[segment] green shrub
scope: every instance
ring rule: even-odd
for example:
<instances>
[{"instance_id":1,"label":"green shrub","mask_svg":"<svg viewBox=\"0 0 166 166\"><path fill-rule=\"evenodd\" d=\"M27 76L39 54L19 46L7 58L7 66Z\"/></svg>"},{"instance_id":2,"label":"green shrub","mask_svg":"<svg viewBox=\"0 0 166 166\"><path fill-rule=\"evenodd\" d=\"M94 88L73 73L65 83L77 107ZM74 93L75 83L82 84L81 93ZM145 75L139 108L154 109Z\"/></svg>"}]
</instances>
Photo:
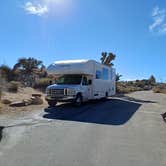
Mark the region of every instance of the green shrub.
<instances>
[{"instance_id":1,"label":"green shrub","mask_svg":"<svg viewBox=\"0 0 166 166\"><path fill-rule=\"evenodd\" d=\"M34 88L37 89L45 90L48 85L49 87L51 79L49 78L42 78L38 80L37 80L34 85Z\"/></svg>"},{"instance_id":2,"label":"green shrub","mask_svg":"<svg viewBox=\"0 0 166 166\"><path fill-rule=\"evenodd\" d=\"M15 81L11 81L8 85L8 90L9 92L13 92L16 93L17 92L20 85L20 83Z\"/></svg>"}]
</instances>

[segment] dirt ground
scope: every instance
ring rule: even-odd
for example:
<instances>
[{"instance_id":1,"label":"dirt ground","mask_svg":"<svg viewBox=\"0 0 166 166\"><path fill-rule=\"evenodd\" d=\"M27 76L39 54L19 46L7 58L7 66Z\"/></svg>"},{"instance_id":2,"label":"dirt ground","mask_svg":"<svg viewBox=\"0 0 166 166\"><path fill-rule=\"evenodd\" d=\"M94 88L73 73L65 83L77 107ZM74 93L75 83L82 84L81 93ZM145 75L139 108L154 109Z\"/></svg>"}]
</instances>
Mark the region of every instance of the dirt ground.
<instances>
[{"instance_id":1,"label":"dirt ground","mask_svg":"<svg viewBox=\"0 0 166 166\"><path fill-rule=\"evenodd\" d=\"M0 114L10 113L24 111L30 111L43 108L47 106L47 102L45 101L44 96L45 94L42 92L29 87L25 87L27 88L19 88L17 93L5 92L4 91L1 99L2 100L7 99L13 102L14 102L30 99L32 96L32 94L41 94L44 102L42 105L32 105L21 107L10 107L9 105L0 103Z\"/></svg>"}]
</instances>

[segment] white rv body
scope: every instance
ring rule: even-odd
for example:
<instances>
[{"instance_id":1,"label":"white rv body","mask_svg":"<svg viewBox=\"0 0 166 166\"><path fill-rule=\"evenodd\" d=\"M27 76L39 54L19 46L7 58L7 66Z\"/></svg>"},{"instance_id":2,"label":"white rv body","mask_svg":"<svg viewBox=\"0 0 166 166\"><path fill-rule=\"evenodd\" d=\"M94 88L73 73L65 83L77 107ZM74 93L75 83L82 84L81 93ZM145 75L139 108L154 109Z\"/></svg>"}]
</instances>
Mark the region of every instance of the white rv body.
<instances>
[{"instance_id":1,"label":"white rv body","mask_svg":"<svg viewBox=\"0 0 166 166\"><path fill-rule=\"evenodd\" d=\"M79 93L82 97L82 101L85 101L93 99L99 99L104 97L108 97L113 95L116 93L116 89L115 85L116 79L115 69L111 67L101 64L93 60L70 60L66 61L59 61L55 62L48 67L46 71L50 74L53 74L57 76L61 76L72 77L75 75L81 75L82 79L80 83L76 85L68 84L55 84L48 87L47 88L46 92L47 92L46 100L49 101L61 101L71 99L75 100L75 99ZM57 90L57 91L61 88L61 94L57 94L60 93L55 91ZM66 92L70 92L72 91L71 95ZM55 92L54 94L52 93Z\"/></svg>"}]
</instances>

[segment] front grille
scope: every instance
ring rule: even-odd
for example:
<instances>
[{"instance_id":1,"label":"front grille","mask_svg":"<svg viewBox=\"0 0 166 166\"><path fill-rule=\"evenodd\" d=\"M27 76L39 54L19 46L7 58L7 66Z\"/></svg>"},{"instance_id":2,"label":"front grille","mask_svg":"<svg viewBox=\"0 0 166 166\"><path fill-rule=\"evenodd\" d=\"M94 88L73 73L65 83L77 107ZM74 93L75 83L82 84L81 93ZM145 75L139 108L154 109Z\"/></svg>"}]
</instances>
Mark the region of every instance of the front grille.
<instances>
[{"instance_id":1,"label":"front grille","mask_svg":"<svg viewBox=\"0 0 166 166\"><path fill-rule=\"evenodd\" d=\"M64 89L49 89L47 93L48 96L53 97L60 97L64 96Z\"/></svg>"}]
</instances>

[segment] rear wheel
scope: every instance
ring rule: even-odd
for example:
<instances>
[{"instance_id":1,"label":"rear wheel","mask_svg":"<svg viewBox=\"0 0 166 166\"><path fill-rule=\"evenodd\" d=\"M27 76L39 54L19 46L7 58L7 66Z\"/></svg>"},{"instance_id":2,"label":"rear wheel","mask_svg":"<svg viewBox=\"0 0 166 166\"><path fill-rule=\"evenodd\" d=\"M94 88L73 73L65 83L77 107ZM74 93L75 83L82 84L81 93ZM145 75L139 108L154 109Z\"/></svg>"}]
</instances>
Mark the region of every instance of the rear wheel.
<instances>
[{"instance_id":1,"label":"rear wheel","mask_svg":"<svg viewBox=\"0 0 166 166\"><path fill-rule=\"evenodd\" d=\"M56 101L48 101L48 105L51 107L55 107L57 103Z\"/></svg>"},{"instance_id":2,"label":"rear wheel","mask_svg":"<svg viewBox=\"0 0 166 166\"><path fill-rule=\"evenodd\" d=\"M74 100L74 105L77 106L81 106L82 104L82 95L80 94L79 93L76 97L75 102Z\"/></svg>"},{"instance_id":3,"label":"rear wheel","mask_svg":"<svg viewBox=\"0 0 166 166\"><path fill-rule=\"evenodd\" d=\"M108 97L108 92L106 92L104 97L100 99L103 101L106 101Z\"/></svg>"},{"instance_id":4,"label":"rear wheel","mask_svg":"<svg viewBox=\"0 0 166 166\"><path fill-rule=\"evenodd\" d=\"M108 98L108 92L106 92L105 97L106 98Z\"/></svg>"}]
</instances>

